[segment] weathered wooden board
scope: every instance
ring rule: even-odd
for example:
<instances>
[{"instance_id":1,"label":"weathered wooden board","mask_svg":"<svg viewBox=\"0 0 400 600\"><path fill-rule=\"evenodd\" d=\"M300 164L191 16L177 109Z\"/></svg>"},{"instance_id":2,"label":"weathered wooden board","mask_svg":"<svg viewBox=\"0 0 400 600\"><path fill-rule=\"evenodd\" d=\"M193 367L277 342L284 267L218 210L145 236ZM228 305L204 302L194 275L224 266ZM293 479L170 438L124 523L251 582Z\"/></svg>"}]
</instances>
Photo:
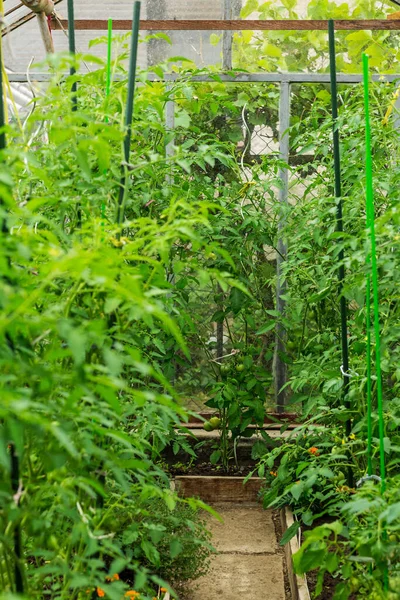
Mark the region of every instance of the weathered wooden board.
<instances>
[{"instance_id":1,"label":"weathered wooden board","mask_svg":"<svg viewBox=\"0 0 400 600\"><path fill-rule=\"evenodd\" d=\"M288 20L141 20L140 29L146 31L212 31L216 31L272 30L276 31L289 30L297 31L306 30L328 30L328 20ZM400 20L363 20L335 20L335 30L400 30ZM75 30L108 30L108 20L91 20L75 20ZM129 31L132 27L132 21L115 19L112 28L116 31ZM53 29L68 28L68 20L60 20L60 22L52 21Z\"/></svg>"},{"instance_id":2,"label":"weathered wooden board","mask_svg":"<svg viewBox=\"0 0 400 600\"><path fill-rule=\"evenodd\" d=\"M310 600L310 594L305 576L296 575L293 568L293 563L292 556L296 553L299 548L299 546L296 535L285 546L285 555L288 572L289 583L291 588L292 600ZM286 507L280 511L282 529L284 533L293 523L294 520L292 511Z\"/></svg>"},{"instance_id":3,"label":"weathered wooden board","mask_svg":"<svg viewBox=\"0 0 400 600\"><path fill-rule=\"evenodd\" d=\"M181 496L188 497L197 497L207 503L223 503L227 502L242 503L254 503L258 502L259 491L265 479L253 477L244 485L244 477L198 476L177 476L174 481L176 489Z\"/></svg>"}]
</instances>

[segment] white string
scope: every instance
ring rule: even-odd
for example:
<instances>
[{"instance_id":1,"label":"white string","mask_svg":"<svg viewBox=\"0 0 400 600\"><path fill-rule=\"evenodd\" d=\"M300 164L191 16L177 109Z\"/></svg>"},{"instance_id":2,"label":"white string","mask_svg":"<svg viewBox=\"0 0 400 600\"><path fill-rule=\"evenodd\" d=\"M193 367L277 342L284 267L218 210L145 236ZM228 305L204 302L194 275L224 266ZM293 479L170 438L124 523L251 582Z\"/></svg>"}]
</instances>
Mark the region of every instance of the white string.
<instances>
[{"instance_id":1,"label":"white string","mask_svg":"<svg viewBox=\"0 0 400 600\"><path fill-rule=\"evenodd\" d=\"M340 370L343 376L350 378L355 377L359 377L360 375L355 371L351 369L347 372L344 371L343 365L341 365L340 368Z\"/></svg>"}]
</instances>

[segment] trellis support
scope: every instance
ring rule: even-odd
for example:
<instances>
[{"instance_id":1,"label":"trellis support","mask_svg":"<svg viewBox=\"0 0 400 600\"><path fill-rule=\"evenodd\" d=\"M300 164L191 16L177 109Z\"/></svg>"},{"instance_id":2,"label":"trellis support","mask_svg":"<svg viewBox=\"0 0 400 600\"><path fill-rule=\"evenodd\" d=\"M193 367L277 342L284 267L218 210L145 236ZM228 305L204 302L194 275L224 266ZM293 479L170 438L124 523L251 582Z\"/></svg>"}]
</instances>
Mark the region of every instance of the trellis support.
<instances>
[{"instance_id":1,"label":"trellis support","mask_svg":"<svg viewBox=\"0 0 400 600\"><path fill-rule=\"evenodd\" d=\"M281 186L279 192L279 200L281 207L278 225L277 258L276 257L277 275L276 304L276 309L279 313L281 318L285 315L286 304L285 296L287 288L287 285L282 272L282 266L287 253L287 245L283 235L283 230L285 223L285 214L288 203L289 171L288 167L289 159L289 147L290 105L290 82L281 82L280 87L279 120L279 146L280 158L286 164L281 166L279 173L279 178L281 181ZM276 337L274 367L275 401L276 401L277 412L282 413L285 411L286 398L286 388L282 389L285 385L287 381L287 368L284 358L286 350L286 331L279 317L276 328Z\"/></svg>"}]
</instances>

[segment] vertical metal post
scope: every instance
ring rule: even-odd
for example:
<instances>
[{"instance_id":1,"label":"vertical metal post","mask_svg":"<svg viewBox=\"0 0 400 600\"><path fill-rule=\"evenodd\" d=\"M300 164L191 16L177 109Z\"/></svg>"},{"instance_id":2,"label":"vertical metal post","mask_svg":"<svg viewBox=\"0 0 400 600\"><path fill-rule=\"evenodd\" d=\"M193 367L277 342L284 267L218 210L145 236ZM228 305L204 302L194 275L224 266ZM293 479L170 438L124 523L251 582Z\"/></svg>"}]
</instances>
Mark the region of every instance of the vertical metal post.
<instances>
[{"instance_id":1,"label":"vertical metal post","mask_svg":"<svg viewBox=\"0 0 400 600\"><path fill-rule=\"evenodd\" d=\"M222 66L223 70L232 70L232 49L233 31L223 31L222 52ZM232 20L232 0L224 0L224 7L223 20Z\"/></svg>"},{"instance_id":2,"label":"vertical metal post","mask_svg":"<svg viewBox=\"0 0 400 600\"><path fill-rule=\"evenodd\" d=\"M400 130L400 92L396 99L395 104L394 124L395 129L398 131Z\"/></svg>"},{"instance_id":3,"label":"vertical metal post","mask_svg":"<svg viewBox=\"0 0 400 600\"><path fill-rule=\"evenodd\" d=\"M343 205L342 196L341 173L340 140L338 118L338 103L337 80L336 64L335 31L333 19L328 21L329 35L330 69L333 132L334 177L334 193L337 204L336 229L340 235L343 231ZM343 293L343 289L345 281L344 250L341 249L338 256L338 272L341 326L342 364L343 386L343 398L344 404L349 411L351 407L348 395L349 391L349 359L347 321L347 301ZM349 436L352 427L350 417L346 419L346 432ZM341 237L337 240L339 244L343 241Z\"/></svg>"},{"instance_id":4,"label":"vertical metal post","mask_svg":"<svg viewBox=\"0 0 400 600\"><path fill-rule=\"evenodd\" d=\"M284 166L279 169L279 177L281 181L281 187L279 191L279 200L282 209L278 224L277 259L277 275L276 308L280 315L284 315L286 304L284 297L286 292L287 286L282 274L282 264L285 259L287 251L287 246L282 234L282 232L285 222L285 207L288 203L289 172L288 167ZM283 358L286 348L286 332L282 324L278 322L276 329L276 337L274 369L275 396L277 411L283 413L285 409L286 399L286 390L281 390L287 381L287 368ZM279 148L281 160L288 164L289 162L289 134L288 130L290 125L290 82L281 82L280 87L279 120Z\"/></svg>"},{"instance_id":5,"label":"vertical metal post","mask_svg":"<svg viewBox=\"0 0 400 600\"><path fill-rule=\"evenodd\" d=\"M172 98L167 101L165 108L165 113L166 131L169 132L173 131L175 127L175 103ZM174 155L174 144L175 140L174 137L166 145L165 152L166 150L166 157L168 158ZM167 92L171 91L172 87L171 85L167 85Z\"/></svg>"},{"instance_id":6,"label":"vertical metal post","mask_svg":"<svg viewBox=\"0 0 400 600\"><path fill-rule=\"evenodd\" d=\"M146 45L147 47L147 57L148 67L155 65L165 60L167 49L167 43L162 39L150 39ZM147 0L146 5L147 14L146 18L150 20L163 20L167 19L167 5L166 0Z\"/></svg>"}]
</instances>

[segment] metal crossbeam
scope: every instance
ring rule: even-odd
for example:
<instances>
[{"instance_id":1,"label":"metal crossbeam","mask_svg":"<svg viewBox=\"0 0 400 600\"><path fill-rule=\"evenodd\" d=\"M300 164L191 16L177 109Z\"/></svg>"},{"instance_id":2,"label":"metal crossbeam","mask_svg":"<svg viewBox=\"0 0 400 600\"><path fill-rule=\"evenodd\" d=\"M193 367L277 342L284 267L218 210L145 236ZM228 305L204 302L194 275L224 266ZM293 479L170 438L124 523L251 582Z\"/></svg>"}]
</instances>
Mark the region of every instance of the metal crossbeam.
<instances>
[{"instance_id":1,"label":"metal crossbeam","mask_svg":"<svg viewBox=\"0 0 400 600\"><path fill-rule=\"evenodd\" d=\"M216 73L215 75L201 75L190 77L190 81L199 82L207 82L244 83L313 83L330 84L330 75L325 73L239 73L234 76ZM362 75L354 74L338 74L337 79L338 83L343 84L357 84L362 82ZM393 82L400 80L400 74L373 74L372 79L376 82L380 81ZM37 73L33 72L29 74L29 79L36 82L46 82L52 79L53 75L49 73ZM7 74L10 82L23 83L28 81L26 73L15 72ZM164 81L171 82L182 80L182 76L175 74L165 74ZM150 75L148 80L160 81L160 78ZM115 80L122 80L123 76L115 76ZM65 77L70 76L66 72Z\"/></svg>"}]
</instances>

